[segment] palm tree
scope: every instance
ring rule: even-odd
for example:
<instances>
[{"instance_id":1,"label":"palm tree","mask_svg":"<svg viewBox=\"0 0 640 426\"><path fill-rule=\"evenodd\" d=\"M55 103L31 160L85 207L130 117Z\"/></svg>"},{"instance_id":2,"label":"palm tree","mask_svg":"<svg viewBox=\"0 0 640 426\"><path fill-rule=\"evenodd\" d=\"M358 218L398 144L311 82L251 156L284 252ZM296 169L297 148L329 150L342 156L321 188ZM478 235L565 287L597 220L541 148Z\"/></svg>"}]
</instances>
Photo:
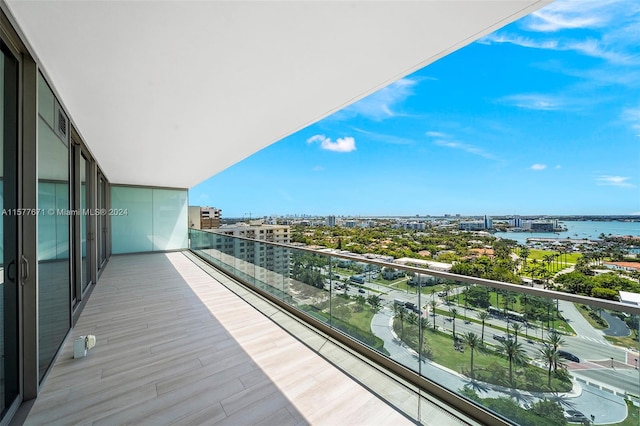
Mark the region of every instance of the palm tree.
<instances>
[{"instance_id":1,"label":"palm tree","mask_svg":"<svg viewBox=\"0 0 640 426\"><path fill-rule=\"evenodd\" d=\"M513 364L515 363L519 365L526 363L527 358L526 354L521 344L517 343L510 339L506 339L508 340L501 341L501 345L498 350L500 354L501 353L507 357L509 364L509 380L512 387L513 385Z\"/></svg>"},{"instance_id":2,"label":"palm tree","mask_svg":"<svg viewBox=\"0 0 640 426\"><path fill-rule=\"evenodd\" d=\"M529 270L531 273L532 282L533 281L535 281L535 275L537 271L538 267L538 260L533 258L532 265Z\"/></svg>"},{"instance_id":3,"label":"palm tree","mask_svg":"<svg viewBox=\"0 0 640 426\"><path fill-rule=\"evenodd\" d=\"M561 335L554 331L552 331L548 333L547 338L547 343L551 348L552 346L553 350L557 352L559 347L565 344L565 342ZM557 366L558 364L557 359L554 363L554 371L557 371Z\"/></svg>"},{"instance_id":4,"label":"palm tree","mask_svg":"<svg viewBox=\"0 0 640 426\"><path fill-rule=\"evenodd\" d=\"M469 288L468 284L465 284L465 288L462 292L464 299L464 303L465 315L466 317L466 312L468 308L468 304Z\"/></svg>"},{"instance_id":5,"label":"palm tree","mask_svg":"<svg viewBox=\"0 0 640 426\"><path fill-rule=\"evenodd\" d=\"M419 341L420 339L419 345L420 355L421 357L426 345L426 341L424 338L424 331L428 329L430 326L430 322L428 318L426 317L420 317L419 322Z\"/></svg>"},{"instance_id":6,"label":"palm tree","mask_svg":"<svg viewBox=\"0 0 640 426\"><path fill-rule=\"evenodd\" d=\"M481 342L476 334L472 332L468 332L462 336L462 342L468 346L471 352L470 365L470 373L472 378L475 378L474 371L474 350L481 346Z\"/></svg>"},{"instance_id":7,"label":"palm tree","mask_svg":"<svg viewBox=\"0 0 640 426\"><path fill-rule=\"evenodd\" d=\"M418 325L419 318L415 313L411 312L407 317L406 320L410 325Z\"/></svg>"},{"instance_id":8,"label":"palm tree","mask_svg":"<svg viewBox=\"0 0 640 426\"><path fill-rule=\"evenodd\" d=\"M530 252L529 248L525 246L526 247L521 248L520 253L520 257L522 258L523 264L523 269L526 270L527 264L527 260L530 254Z\"/></svg>"},{"instance_id":9,"label":"palm tree","mask_svg":"<svg viewBox=\"0 0 640 426\"><path fill-rule=\"evenodd\" d=\"M486 311L482 311L477 314L478 319L480 319L482 323L481 342L483 345L484 341L484 336L485 324L485 320L488 319L489 315Z\"/></svg>"},{"instance_id":10,"label":"palm tree","mask_svg":"<svg viewBox=\"0 0 640 426\"><path fill-rule=\"evenodd\" d=\"M451 284L444 284L443 289L443 290L445 293L445 301L448 305L449 303L449 298L448 300L449 295L449 291L450 292L452 288Z\"/></svg>"},{"instance_id":11,"label":"palm tree","mask_svg":"<svg viewBox=\"0 0 640 426\"><path fill-rule=\"evenodd\" d=\"M547 270L550 271L550 265L553 259L553 255L549 254L543 256L543 263L547 264L546 265Z\"/></svg>"},{"instance_id":12,"label":"palm tree","mask_svg":"<svg viewBox=\"0 0 640 426\"><path fill-rule=\"evenodd\" d=\"M406 310L405 310L404 306L398 304L394 304L394 316L398 318L400 320L401 328L401 341L404 337L404 322L406 314Z\"/></svg>"},{"instance_id":13,"label":"palm tree","mask_svg":"<svg viewBox=\"0 0 640 426\"><path fill-rule=\"evenodd\" d=\"M434 317L433 326L434 332L436 329L435 312L437 304L438 303L434 300L433 299L430 303L431 311Z\"/></svg>"},{"instance_id":14,"label":"palm tree","mask_svg":"<svg viewBox=\"0 0 640 426\"><path fill-rule=\"evenodd\" d=\"M558 351L551 345L545 343L542 349L538 349L545 363L548 368L548 387L551 388L551 374L552 368L558 364L560 360L559 358Z\"/></svg>"},{"instance_id":15,"label":"palm tree","mask_svg":"<svg viewBox=\"0 0 640 426\"><path fill-rule=\"evenodd\" d=\"M452 326L453 336L454 340L456 338L455 325L455 320L458 312L456 308L451 308L450 310L450 314L452 318Z\"/></svg>"},{"instance_id":16,"label":"palm tree","mask_svg":"<svg viewBox=\"0 0 640 426\"><path fill-rule=\"evenodd\" d=\"M514 333L515 337L515 342L517 345L518 336L518 332L522 329L522 325L514 322L512 325L512 329Z\"/></svg>"},{"instance_id":17,"label":"palm tree","mask_svg":"<svg viewBox=\"0 0 640 426\"><path fill-rule=\"evenodd\" d=\"M372 310L376 313L380 310L381 304L382 299L377 295L371 295L367 298L367 302L371 305Z\"/></svg>"},{"instance_id":18,"label":"palm tree","mask_svg":"<svg viewBox=\"0 0 640 426\"><path fill-rule=\"evenodd\" d=\"M421 317L419 321L419 325L422 330L428 329L431 325L431 324L428 318L426 317Z\"/></svg>"}]
</instances>

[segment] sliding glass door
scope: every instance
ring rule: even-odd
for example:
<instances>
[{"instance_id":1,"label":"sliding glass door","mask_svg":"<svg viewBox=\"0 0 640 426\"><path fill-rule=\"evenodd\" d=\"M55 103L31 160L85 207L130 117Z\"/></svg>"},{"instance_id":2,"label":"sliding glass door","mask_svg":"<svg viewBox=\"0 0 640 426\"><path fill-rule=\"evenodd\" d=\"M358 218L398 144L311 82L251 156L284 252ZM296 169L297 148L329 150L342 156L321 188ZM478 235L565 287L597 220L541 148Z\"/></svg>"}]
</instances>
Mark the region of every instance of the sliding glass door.
<instances>
[{"instance_id":1,"label":"sliding glass door","mask_svg":"<svg viewBox=\"0 0 640 426\"><path fill-rule=\"evenodd\" d=\"M71 247L70 240L70 218L74 217L71 212L70 201L70 160L68 119L45 80L40 74L38 82L38 207L44 214L39 216L37 229L38 239L38 350L39 380L41 381L52 362L71 325L71 306L72 296L70 266Z\"/></svg>"},{"instance_id":2,"label":"sliding glass door","mask_svg":"<svg viewBox=\"0 0 640 426\"><path fill-rule=\"evenodd\" d=\"M19 402L20 392L19 362L18 364L20 335L19 328L19 318L21 314L19 302L18 251L18 230L20 225L18 221L17 199L18 183L17 175L18 155L18 62L4 44L0 41L0 156L0 201L2 212L0 219L0 266L3 270L0 279L0 419L4 418L9 410Z\"/></svg>"}]
</instances>

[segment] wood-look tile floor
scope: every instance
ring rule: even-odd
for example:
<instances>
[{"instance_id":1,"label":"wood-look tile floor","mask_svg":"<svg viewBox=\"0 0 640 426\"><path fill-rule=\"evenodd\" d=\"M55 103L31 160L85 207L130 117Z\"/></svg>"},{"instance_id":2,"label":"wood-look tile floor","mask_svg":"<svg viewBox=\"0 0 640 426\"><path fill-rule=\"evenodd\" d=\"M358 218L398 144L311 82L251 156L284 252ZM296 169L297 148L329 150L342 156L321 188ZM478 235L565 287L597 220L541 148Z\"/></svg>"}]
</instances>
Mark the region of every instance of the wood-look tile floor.
<instances>
[{"instance_id":1,"label":"wood-look tile floor","mask_svg":"<svg viewBox=\"0 0 640 426\"><path fill-rule=\"evenodd\" d=\"M274 425L321 424L328 425L398 425L412 422L270 320L198 267L182 253L112 256L27 418L26 424L69 425L173 424ZM73 339L86 334L96 334L97 344L85 358L73 359Z\"/></svg>"}]
</instances>

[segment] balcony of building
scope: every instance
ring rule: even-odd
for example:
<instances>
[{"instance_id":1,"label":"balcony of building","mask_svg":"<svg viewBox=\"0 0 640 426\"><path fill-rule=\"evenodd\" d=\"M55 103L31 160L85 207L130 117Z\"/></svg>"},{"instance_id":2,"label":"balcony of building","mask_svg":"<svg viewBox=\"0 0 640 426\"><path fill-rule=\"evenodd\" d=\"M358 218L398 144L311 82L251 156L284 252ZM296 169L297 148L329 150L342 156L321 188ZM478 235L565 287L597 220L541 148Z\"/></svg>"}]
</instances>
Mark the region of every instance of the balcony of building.
<instances>
[{"instance_id":1,"label":"balcony of building","mask_svg":"<svg viewBox=\"0 0 640 426\"><path fill-rule=\"evenodd\" d=\"M298 424L413 424L419 417L427 425L469 424L424 397L418 414L418 396L412 386L395 378L348 349L288 314L186 252L113 256L75 327L70 333L24 424L231 424L293 425ZM88 334L97 336L97 345L83 358L73 359L73 339Z\"/></svg>"},{"instance_id":2,"label":"balcony of building","mask_svg":"<svg viewBox=\"0 0 640 426\"><path fill-rule=\"evenodd\" d=\"M418 272L418 287L400 291L384 287L374 275L384 262L201 231L190 230L191 251L113 256L74 328L70 332L26 420L26 424L344 424L549 424L550 419L609 425L631 420L637 413L639 383L637 339L629 348L614 347L577 312L581 309L627 317L638 315L638 308L607 301L397 265L399 271ZM238 254L240 246L259 250L266 244L288 260L285 266L274 267ZM380 306L364 327L356 317L357 297L380 295ZM471 288L478 294L494 294L507 302L500 308L481 309L466 298ZM98 344L83 358L73 359L73 339L89 334L96 335ZM502 347L515 340L526 360L514 364L515 379L511 378ZM558 358L559 372L552 371L543 351L558 337L563 356ZM363 281L346 286L346 269L359 262L369 265ZM417 353L411 342L416 329L433 353ZM446 277L450 294L436 296L427 287ZM314 271L323 278L323 286L306 283L299 271ZM468 334L482 335L484 343L476 347L474 373ZM513 309L523 310L525 304L543 307L526 319ZM417 308L424 323L413 324L408 318ZM481 326L479 312L488 312Z\"/></svg>"}]
</instances>

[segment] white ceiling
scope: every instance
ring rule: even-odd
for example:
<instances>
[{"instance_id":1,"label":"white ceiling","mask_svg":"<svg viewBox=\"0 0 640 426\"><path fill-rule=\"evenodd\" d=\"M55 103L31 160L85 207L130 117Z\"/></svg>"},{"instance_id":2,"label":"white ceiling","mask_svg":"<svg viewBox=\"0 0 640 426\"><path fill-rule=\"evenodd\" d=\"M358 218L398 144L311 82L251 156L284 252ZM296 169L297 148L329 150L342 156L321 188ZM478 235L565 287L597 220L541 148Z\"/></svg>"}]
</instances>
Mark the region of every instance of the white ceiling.
<instances>
[{"instance_id":1,"label":"white ceiling","mask_svg":"<svg viewBox=\"0 0 640 426\"><path fill-rule=\"evenodd\" d=\"M299 130L402 77L550 2L550 0L386 1L106 1L7 0L7 4L77 128L111 182L188 188L197 184L272 143ZM273 167L286 167L287 158Z\"/></svg>"}]
</instances>

